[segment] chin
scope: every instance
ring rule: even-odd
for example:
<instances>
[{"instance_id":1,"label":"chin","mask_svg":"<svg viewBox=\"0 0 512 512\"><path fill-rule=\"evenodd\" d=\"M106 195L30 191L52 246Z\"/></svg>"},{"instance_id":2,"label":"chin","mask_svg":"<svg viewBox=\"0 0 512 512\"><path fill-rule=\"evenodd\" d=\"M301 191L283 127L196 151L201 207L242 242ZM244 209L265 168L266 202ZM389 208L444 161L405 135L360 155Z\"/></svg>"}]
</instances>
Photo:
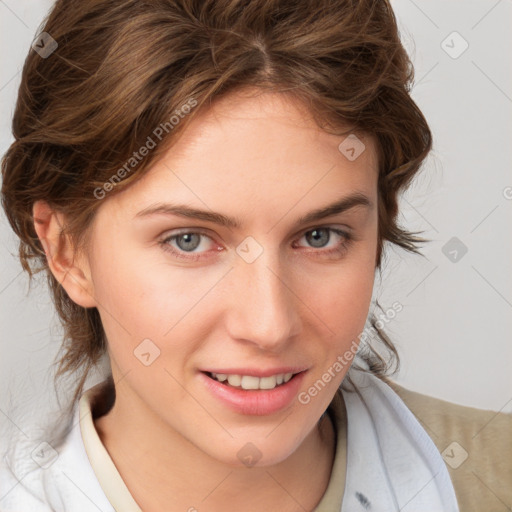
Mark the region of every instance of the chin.
<instances>
[{"instance_id":1,"label":"chin","mask_svg":"<svg viewBox=\"0 0 512 512\"><path fill-rule=\"evenodd\" d=\"M255 436L251 439L248 435L243 440L239 439L233 439L229 441L229 446L218 443L221 449L210 455L221 463L236 468L261 468L274 466L282 462L291 456L297 449L300 445L300 442L293 442L288 435L284 440L277 435L270 441L268 431L260 437Z\"/></svg>"}]
</instances>

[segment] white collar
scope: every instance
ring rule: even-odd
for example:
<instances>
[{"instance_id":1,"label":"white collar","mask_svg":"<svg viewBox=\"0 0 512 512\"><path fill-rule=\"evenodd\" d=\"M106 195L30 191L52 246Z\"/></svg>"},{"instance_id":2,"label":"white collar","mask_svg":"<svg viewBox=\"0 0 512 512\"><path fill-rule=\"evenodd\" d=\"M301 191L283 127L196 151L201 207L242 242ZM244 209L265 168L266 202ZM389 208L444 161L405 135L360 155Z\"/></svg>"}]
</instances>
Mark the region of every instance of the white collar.
<instances>
[{"instance_id":1,"label":"white collar","mask_svg":"<svg viewBox=\"0 0 512 512\"><path fill-rule=\"evenodd\" d=\"M345 489L341 512L459 512L455 492L446 465L434 443L409 409L391 387L375 376L352 367L348 372L356 390L345 380L349 392L342 388L347 414L347 469Z\"/></svg>"}]
</instances>

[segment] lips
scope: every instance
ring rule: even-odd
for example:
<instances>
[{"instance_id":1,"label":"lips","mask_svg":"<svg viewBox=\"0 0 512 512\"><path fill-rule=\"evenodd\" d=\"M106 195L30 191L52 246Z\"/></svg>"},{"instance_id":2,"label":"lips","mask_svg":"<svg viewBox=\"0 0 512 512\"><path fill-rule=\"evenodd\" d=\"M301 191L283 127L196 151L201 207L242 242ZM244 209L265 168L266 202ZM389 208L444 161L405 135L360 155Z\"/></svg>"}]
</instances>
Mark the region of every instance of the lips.
<instances>
[{"instance_id":1,"label":"lips","mask_svg":"<svg viewBox=\"0 0 512 512\"><path fill-rule=\"evenodd\" d=\"M279 411L289 406L297 394L306 369L285 367L268 370L235 369L231 368L213 371L200 371L199 375L203 383L211 394L224 405L237 412L248 415L268 415ZM281 376L283 380L280 385L276 384Z\"/></svg>"}]
</instances>

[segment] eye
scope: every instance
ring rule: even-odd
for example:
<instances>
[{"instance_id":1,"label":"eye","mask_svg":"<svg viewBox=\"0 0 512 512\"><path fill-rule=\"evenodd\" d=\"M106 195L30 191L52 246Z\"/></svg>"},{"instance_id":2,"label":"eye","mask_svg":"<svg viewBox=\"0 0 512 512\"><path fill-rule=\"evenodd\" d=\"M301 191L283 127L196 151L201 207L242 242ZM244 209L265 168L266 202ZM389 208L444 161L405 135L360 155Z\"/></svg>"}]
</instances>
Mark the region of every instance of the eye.
<instances>
[{"instance_id":1,"label":"eye","mask_svg":"<svg viewBox=\"0 0 512 512\"><path fill-rule=\"evenodd\" d=\"M193 261L199 259L204 251L197 251L195 250L205 245L201 243L202 238L213 241L209 236L202 232L190 231L183 231L183 232L169 236L164 239L160 242L164 250L168 251L177 257Z\"/></svg>"},{"instance_id":2,"label":"eye","mask_svg":"<svg viewBox=\"0 0 512 512\"><path fill-rule=\"evenodd\" d=\"M303 237L313 249L322 249L328 245L332 240L332 233L335 234L334 240L338 239L330 249L318 251L307 251L310 252L317 252L323 255L336 255L345 252L353 239L352 235L349 233L339 229L330 227L317 227L308 231L299 239L300 241Z\"/></svg>"}]
</instances>

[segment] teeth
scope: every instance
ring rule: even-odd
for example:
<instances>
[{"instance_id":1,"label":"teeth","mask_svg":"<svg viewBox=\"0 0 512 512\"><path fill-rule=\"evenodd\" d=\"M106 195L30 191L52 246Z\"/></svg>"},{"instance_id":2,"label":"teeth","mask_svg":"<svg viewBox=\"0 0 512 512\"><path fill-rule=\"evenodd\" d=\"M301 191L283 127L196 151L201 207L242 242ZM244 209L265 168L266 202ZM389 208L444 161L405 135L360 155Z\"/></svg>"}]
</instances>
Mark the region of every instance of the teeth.
<instances>
[{"instance_id":1,"label":"teeth","mask_svg":"<svg viewBox=\"0 0 512 512\"><path fill-rule=\"evenodd\" d=\"M268 376L270 377L265 377L258 379L259 383L259 389L272 389L276 387L277 385L277 377L275 376Z\"/></svg>"},{"instance_id":2,"label":"teeth","mask_svg":"<svg viewBox=\"0 0 512 512\"><path fill-rule=\"evenodd\" d=\"M233 386L238 387L241 385L241 376L239 375L229 375L227 380L228 380L229 385Z\"/></svg>"},{"instance_id":3,"label":"teeth","mask_svg":"<svg viewBox=\"0 0 512 512\"><path fill-rule=\"evenodd\" d=\"M241 384L240 384L243 389L250 390L259 389L260 380L258 377L250 376L242 376L241 379Z\"/></svg>"},{"instance_id":4,"label":"teeth","mask_svg":"<svg viewBox=\"0 0 512 512\"><path fill-rule=\"evenodd\" d=\"M247 390L269 390L288 382L292 377L294 373L279 374L271 376L259 378L254 376L243 375L232 375L211 373L212 377L220 382L227 382L230 386L237 387Z\"/></svg>"}]
</instances>

